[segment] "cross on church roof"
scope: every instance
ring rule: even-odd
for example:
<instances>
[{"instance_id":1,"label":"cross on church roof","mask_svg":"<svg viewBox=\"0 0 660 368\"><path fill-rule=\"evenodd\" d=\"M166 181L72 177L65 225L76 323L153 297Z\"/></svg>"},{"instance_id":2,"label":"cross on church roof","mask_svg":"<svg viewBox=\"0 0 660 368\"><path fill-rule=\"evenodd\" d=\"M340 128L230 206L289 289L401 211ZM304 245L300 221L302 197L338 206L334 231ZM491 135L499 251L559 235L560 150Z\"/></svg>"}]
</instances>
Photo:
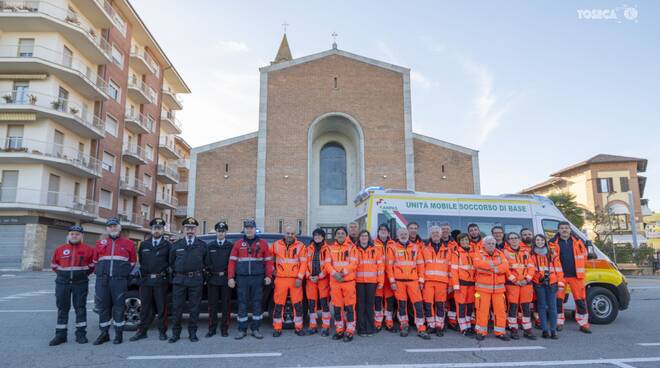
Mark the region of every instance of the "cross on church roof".
<instances>
[{"instance_id":1,"label":"cross on church roof","mask_svg":"<svg viewBox=\"0 0 660 368\"><path fill-rule=\"evenodd\" d=\"M286 33L287 28L290 24L289 25L286 21L282 24L283 30L283 32Z\"/></svg>"},{"instance_id":2,"label":"cross on church roof","mask_svg":"<svg viewBox=\"0 0 660 368\"><path fill-rule=\"evenodd\" d=\"M338 36L339 35L335 32L334 31L331 35L333 38L333 42L332 47L333 49L337 49L337 46L336 39Z\"/></svg>"}]
</instances>

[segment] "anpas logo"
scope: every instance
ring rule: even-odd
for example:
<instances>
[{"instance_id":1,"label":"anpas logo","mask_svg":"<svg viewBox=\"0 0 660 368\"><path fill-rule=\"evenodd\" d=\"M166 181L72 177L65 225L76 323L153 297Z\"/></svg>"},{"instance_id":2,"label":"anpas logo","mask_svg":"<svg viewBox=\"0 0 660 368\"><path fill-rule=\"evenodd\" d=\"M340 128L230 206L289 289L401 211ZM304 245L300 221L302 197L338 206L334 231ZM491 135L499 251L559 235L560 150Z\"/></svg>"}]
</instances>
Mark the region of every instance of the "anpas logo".
<instances>
[{"instance_id":1,"label":"anpas logo","mask_svg":"<svg viewBox=\"0 0 660 368\"><path fill-rule=\"evenodd\" d=\"M388 202L384 199L381 198L376 201L376 206L381 209L386 210L391 210L396 211L398 210L397 206L388 204Z\"/></svg>"}]
</instances>

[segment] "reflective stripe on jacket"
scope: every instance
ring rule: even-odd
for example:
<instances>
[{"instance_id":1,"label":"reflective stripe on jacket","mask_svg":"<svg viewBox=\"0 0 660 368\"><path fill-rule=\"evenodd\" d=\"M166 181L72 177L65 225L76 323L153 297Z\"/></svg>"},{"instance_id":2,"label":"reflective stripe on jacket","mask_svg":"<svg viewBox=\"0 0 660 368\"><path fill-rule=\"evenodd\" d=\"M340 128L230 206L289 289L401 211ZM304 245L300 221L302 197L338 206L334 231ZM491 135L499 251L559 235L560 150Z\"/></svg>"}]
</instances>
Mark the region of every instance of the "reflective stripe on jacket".
<instances>
[{"instance_id":1,"label":"reflective stripe on jacket","mask_svg":"<svg viewBox=\"0 0 660 368\"><path fill-rule=\"evenodd\" d=\"M452 254L451 261L451 281L454 288L459 287L463 281L463 283L474 283L475 277L475 269L473 263L474 252L471 247L467 250L460 246L459 245Z\"/></svg>"},{"instance_id":2,"label":"reflective stripe on jacket","mask_svg":"<svg viewBox=\"0 0 660 368\"><path fill-rule=\"evenodd\" d=\"M422 249L422 253L424 261L424 281L435 281L449 283L450 274L451 250L454 246L452 240L444 245L441 241L437 253L431 240Z\"/></svg>"},{"instance_id":3,"label":"reflective stripe on jacket","mask_svg":"<svg viewBox=\"0 0 660 368\"><path fill-rule=\"evenodd\" d=\"M356 275L356 281L359 283L376 283L382 286L384 282L384 267L385 257L382 246L380 246L370 243L365 249L360 246L356 246L358 257L358 265Z\"/></svg>"},{"instance_id":4,"label":"reflective stripe on jacket","mask_svg":"<svg viewBox=\"0 0 660 368\"><path fill-rule=\"evenodd\" d=\"M296 240L291 244L287 246L287 245L283 238L273 243L273 254L275 271L274 272L276 277L286 277L303 279L306 273L307 265L307 248L301 241Z\"/></svg>"},{"instance_id":5,"label":"reflective stripe on jacket","mask_svg":"<svg viewBox=\"0 0 660 368\"><path fill-rule=\"evenodd\" d=\"M355 280L358 263L358 256L356 247L347 237L343 244L338 244L336 240L333 244L328 246L328 250L326 255L324 267L327 274L332 276L337 273L343 273L343 279L345 282ZM331 281L336 281L333 277Z\"/></svg>"},{"instance_id":6,"label":"reflective stripe on jacket","mask_svg":"<svg viewBox=\"0 0 660 368\"><path fill-rule=\"evenodd\" d=\"M578 238L571 235L573 246L573 251L575 263L576 275L578 279L584 279L585 275L585 269L586 261L588 258L588 252L582 240ZM560 253L559 240L559 236L555 236L554 238L549 241L548 246L552 248L555 254L559 257Z\"/></svg>"},{"instance_id":7,"label":"reflective stripe on jacket","mask_svg":"<svg viewBox=\"0 0 660 368\"><path fill-rule=\"evenodd\" d=\"M508 281L513 283L525 280L529 283L532 279L534 274L534 266L532 263L530 254L520 246L516 251L507 243L503 251L504 254L509 265L509 270Z\"/></svg>"},{"instance_id":8,"label":"reflective stripe on jacket","mask_svg":"<svg viewBox=\"0 0 660 368\"><path fill-rule=\"evenodd\" d=\"M489 255L483 248L474 254L473 262L476 269L475 282L475 290L479 292L496 293L505 293L505 282L509 269L508 263L502 251L495 249L492 255Z\"/></svg>"},{"instance_id":9,"label":"reflective stripe on jacket","mask_svg":"<svg viewBox=\"0 0 660 368\"><path fill-rule=\"evenodd\" d=\"M417 281L424 282L424 259L421 251L421 247L416 243L408 242L406 247L398 241L392 243L387 247L386 262L386 274L391 284L398 280Z\"/></svg>"},{"instance_id":10,"label":"reflective stripe on jacket","mask_svg":"<svg viewBox=\"0 0 660 368\"><path fill-rule=\"evenodd\" d=\"M554 254L550 260L549 254L545 256L537 254L533 254L531 258L534 270L533 279L533 283L537 284L541 284L541 279L544 275L546 271L549 271L549 279L551 285L557 283L559 287L564 287L565 283L561 263L557 254Z\"/></svg>"}]
</instances>

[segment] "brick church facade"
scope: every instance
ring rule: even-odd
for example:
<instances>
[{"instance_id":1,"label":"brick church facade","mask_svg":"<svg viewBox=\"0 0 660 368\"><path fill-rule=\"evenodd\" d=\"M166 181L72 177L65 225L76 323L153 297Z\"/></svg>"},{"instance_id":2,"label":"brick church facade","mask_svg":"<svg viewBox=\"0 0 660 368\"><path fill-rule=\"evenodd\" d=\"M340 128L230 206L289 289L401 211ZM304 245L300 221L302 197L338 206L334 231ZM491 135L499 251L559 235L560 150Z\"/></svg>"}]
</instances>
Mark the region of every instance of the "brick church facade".
<instances>
[{"instance_id":1,"label":"brick church facade","mask_svg":"<svg viewBox=\"0 0 660 368\"><path fill-rule=\"evenodd\" d=\"M240 231L242 219L253 218L265 232L277 232L287 225L291 225L308 235L317 226L330 227L345 224L353 219L353 198L364 187L375 186L424 192L479 193L479 171L477 151L412 132L410 69L371 59L340 50L333 44L333 49L296 59L292 58L285 34L275 59L270 66L260 68L259 131L192 149L188 213L197 217L208 232L218 220L227 220L231 231Z\"/></svg>"}]
</instances>

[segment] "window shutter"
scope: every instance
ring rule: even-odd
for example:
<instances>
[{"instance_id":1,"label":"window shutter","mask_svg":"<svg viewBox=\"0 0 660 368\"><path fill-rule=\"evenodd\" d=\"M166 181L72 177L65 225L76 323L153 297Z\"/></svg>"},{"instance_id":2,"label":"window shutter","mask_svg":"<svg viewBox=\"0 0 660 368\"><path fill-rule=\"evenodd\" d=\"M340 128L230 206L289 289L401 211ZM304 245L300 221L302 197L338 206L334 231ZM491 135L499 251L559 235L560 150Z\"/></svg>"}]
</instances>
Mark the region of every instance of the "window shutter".
<instances>
[{"instance_id":1,"label":"window shutter","mask_svg":"<svg viewBox=\"0 0 660 368\"><path fill-rule=\"evenodd\" d=\"M603 193L601 181L601 179L598 179L596 180L597 184L597 192L599 193Z\"/></svg>"},{"instance_id":2,"label":"window shutter","mask_svg":"<svg viewBox=\"0 0 660 368\"><path fill-rule=\"evenodd\" d=\"M611 178L607 178L608 184L608 193L612 193L614 192L613 185L613 179Z\"/></svg>"}]
</instances>

